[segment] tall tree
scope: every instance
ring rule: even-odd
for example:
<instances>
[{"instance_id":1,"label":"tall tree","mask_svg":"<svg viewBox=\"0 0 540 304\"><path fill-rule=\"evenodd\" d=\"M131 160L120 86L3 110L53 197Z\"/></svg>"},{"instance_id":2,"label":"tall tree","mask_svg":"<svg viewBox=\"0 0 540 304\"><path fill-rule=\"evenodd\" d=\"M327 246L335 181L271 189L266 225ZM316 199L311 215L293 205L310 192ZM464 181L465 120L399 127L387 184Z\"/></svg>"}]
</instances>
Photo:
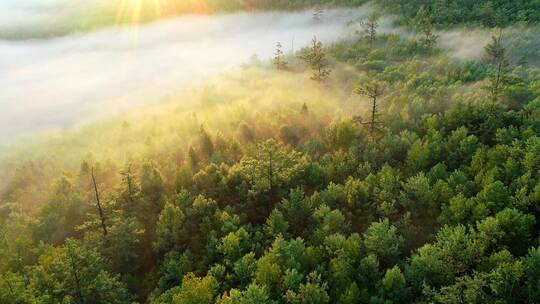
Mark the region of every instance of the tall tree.
<instances>
[{"instance_id":1,"label":"tall tree","mask_svg":"<svg viewBox=\"0 0 540 304\"><path fill-rule=\"evenodd\" d=\"M502 92L509 82L510 62L505 48L503 44L503 33L501 29L498 35L493 35L489 44L485 46L485 58L488 63L492 65L492 68L487 77L488 81L487 90L493 103L495 103L499 101Z\"/></svg>"},{"instance_id":2,"label":"tall tree","mask_svg":"<svg viewBox=\"0 0 540 304\"><path fill-rule=\"evenodd\" d=\"M94 168L92 165L91 172L91 176L95 197L96 201L96 205L97 207L103 233L104 240L105 239L107 238L107 229L105 221L105 216L101 201L100 191L99 191L94 170Z\"/></svg>"},{"instance_id":3,"label":"tall tree","mask_svg":"<svg viewBox=\"0 0 540 304\"><path fill-rule=\"evenodd\" d=\"M284 61L283 57L282 44L279 42L277 42L276 47L274 54L274 64L276 67L276 68L278 71L283 70L285 69L288 63L285 61Z\"/></svg>"},{"instance_id":4,"label":"tall tree","mask_svg":"<svg viewBox=\"0 0 540 304\"><path fill-rule=\"evenodd\" d=\"M214 145L212 140L210 136L206 130L205 129L203 125L201 125L199 133L199 150L200 154L204 159L209 160L210 160L214 153Z\"/></svg>"},{"instance_id":5,"label":"tall tree","mask_svg":"<svg viewBox=\"0 0 540 304\"><path fill-rule=\"evenodd\" d=\"M428 13L424 6L421 6L416 16L413 20L413 27L417 33L419 33L423 36L420 38L420 42L429 47L434 46L438 39L438 37L435 33L434 26L431 17Z\"/></svg>"},{"instance_id":6,"label":"tall tree","mask_svg":"<svg viewBox=\"0 0 540 304\"><path fill-rule=\"evenodd\" d=\"M85 303L84 298L81 287L81 284L79 276L79 268L76 261L75 253L73 251L72 244L71 242L67 244L67 255L69 259L69 263L71 271L71 275L73 276L75 284L75 288L76 296L78 300L78 303L83 304Z\"/></svg>"},{"instance_id":7,"label":"tall tree","mask_svg":"<svg viewBox=\"0 0 540 304\"><path fill-rule=\"evenodd\" d=\"M128 163L125 169L121 171L122 180L122 184L120 192L118 199L122 209L129 216L133 216L137 203L138 197L139 199L140 190L135 178L135 174L132 168L133 167L131 163Z\"/></svg>"},{"instance_id":8,"label":"tall tree","mask_svg":"<svg viewBox=\"0 0 540 304\"><path fill-rule=\"evenodd\" d=\"M365 96L371 99L372 103L371 110L371 114L370 121L364 124L370 125L370 136L373 138L376 127L376 125L381 123L378 120L379 113L378 112L378 98L383 94L382 85L378 82L371 82L359 87L355 91L357 94Z\"/></svg>"},{"instance_id":9,"label":"tall tree","mask_svg":"<svg viewBox=\"0 0 540 304\"><path fill-rule=\"evenodd\" d=\"M40 257L37 265L31 267L31 282L28 288L39 299L34 303L73 303L82 304L97 303L126 304L131 303L131 298L124 284L120 282L118 276L111 274L108 270L106 260L94 250L86 250L76 241L68 240L62 248L50 248Z\"/></svg>"},{"instance_id":10,"label":"tall tree","mask_svg":"<svg viewBox=\"0 0 540 304\"><path fill-rule=\"evenodd\" d=\"M363 31L364 37L365 38L367 39L369 43L371 48L373 47L373 44L376 38L377 32L377 30L379 26L379 15L376 13L372 13L368 18L363 21L362 22Z\"/></svg>"},{"instance_id":11,"label":"tall tree","mask_svg":"<svg viewBox=\"0 0 540 304\"><path fill-rule=\"evenodd\" d=\"M329 77L331 70L327 68L328 64L322 42L317 39L315 36L312 41L312 46L303 53L300 58L305 61L310 67L314 72L311 79L319 83L323 82L325 80Z\"/></svg>"}]
</instances>

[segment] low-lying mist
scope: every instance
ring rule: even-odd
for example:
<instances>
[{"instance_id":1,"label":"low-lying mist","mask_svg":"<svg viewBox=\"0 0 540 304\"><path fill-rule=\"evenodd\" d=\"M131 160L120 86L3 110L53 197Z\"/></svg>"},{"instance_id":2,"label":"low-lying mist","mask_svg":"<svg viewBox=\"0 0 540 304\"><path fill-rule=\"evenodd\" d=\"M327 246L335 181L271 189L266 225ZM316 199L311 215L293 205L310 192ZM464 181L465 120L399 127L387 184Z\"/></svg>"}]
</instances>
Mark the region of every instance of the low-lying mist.
<instances>
[{"instance_id":1,"label":"low-lying mist","mask_svg":"<svg viewBox=\"0 0 540 304\"><path fill-rule=\"evenodd\" d=\"M351 35L354 31L347 23L364 18L371 10L367 8L327 10L321 22L314 21L311 11L291 13L241 13L217 16L200 16L194 15L165 20L137 27L112 28L95 32L45 40L11 41L0 41L0 143L43 131L70 126L88 117L114 114L145 102L158 100L169 93L174 93L195 83L206 77L239 65L255 55L264 60L271 58L277 40L282 43L286 54L307 45L314 35L326 43Z\"/></svg>"},{"instance_id":2,"label":"low-lying mist","mask_svg":"<svg viewBox=\"0 0 540 304\"><path fill-rule=\"evenodd\" d=\"M168 19L138 26L114 27L97 31L47 39L31 40L0 40L0 146L26 136L56 129L66 128L87 120L120 113L147 102L155 102L200 82L204 79L246 62L254 55L267 63L272 56L276 42L281 41L284 52L290 54L307 45L315 35L325 43L353 36L359 25L358 21L364 18L374 10L370 6L354 9L333 9L325 11L322 21L314 20L312 10L298 12L242 13L213 16L191 15ZM66 6L66 0L23 0L19 2L8 0L0 5L15 8L12 15L1 13L0 29L11 23L21 22L25 25L63 24L66 16L74 16L85 7L84 1L75 0ZM459 29L440 32L440 45L460 59L480 59L492 33L490 30ZM538 28L514 28L504 31L515 62L522 58L539 58ZM392 27L391 18L383 18L379 32L411 36L410 32ZM88 9L97 9L95 5Z\"/></svg>"},{"instance_id":3,"label":"low-lying mist","mask_svg":"<svg viewBox=\"0 0 540 304\"><path fill-rule=\"evenodd\" d=\"M491 29L469 28L465 29L457 29L439 32L439 43L441 47L450 51L453 56L462 59L481 59L485 53L485 47L490 41L492 36L500 34L499 29ZM502 34L503 42L508 51L508 53L514 63L522 61L529 63L527 64L538 66L540 62L540 39L538 39L540 32L540 27L516 26L502 29Z\"/></svg>"}]
</instances>

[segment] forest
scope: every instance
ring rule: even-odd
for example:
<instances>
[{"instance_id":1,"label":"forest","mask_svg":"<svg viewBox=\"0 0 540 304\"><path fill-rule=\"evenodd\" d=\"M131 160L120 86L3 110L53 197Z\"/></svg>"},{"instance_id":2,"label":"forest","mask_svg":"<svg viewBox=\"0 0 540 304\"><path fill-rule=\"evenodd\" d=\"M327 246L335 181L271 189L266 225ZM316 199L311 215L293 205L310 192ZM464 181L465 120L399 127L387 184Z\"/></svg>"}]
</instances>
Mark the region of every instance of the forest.
<instances>
[{"instance_id":1,"label":"forest","mask_svg":"<svg viewBox=\"0 0 540 304\"><path fill-rule=\"evenodd\" d=\"M540 1L375 0L372 15L351 25L358 26L353 38L325 44L315 36L309 46L290 54L280 42L269 46L275 55L270 60L257 58L160 103L0 150L0 304L264 304L531 303L540 303L540 57L535 36L540 20ZM239 0L234 1L205 0L218 11L257 9L288 10L313 7L313 22L323 22L328 7L353 7L366 4L361 0L304 1ZM442 32L473 26L490 32L480 58L457 58L439 45ZM388 16L408 34L382 32L382 19Z\"/></svg>"}]
</instances>

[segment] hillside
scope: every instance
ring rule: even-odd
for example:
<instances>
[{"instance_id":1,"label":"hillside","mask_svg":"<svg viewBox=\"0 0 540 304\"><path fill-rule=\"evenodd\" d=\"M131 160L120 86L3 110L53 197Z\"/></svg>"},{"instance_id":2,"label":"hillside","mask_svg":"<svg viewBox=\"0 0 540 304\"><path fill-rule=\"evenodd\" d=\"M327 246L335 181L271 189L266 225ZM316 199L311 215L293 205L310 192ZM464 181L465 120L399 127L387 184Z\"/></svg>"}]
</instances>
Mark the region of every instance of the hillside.
<instances>
[{"instance_id":1,"label":"hillside","mask_svg":"<svg viewBox=\"0 0 540 304\"><path fill-rule=\"evenodd\" d=\"M413 1L405 1L404 17L415 12L416 26L391 33L382 33L378 14L363 20L355 37L324 45L315 37L311 45L293 54L285 54L278 44L272 61L256 59L204 82L166 97L160 103L144 106L123 114L5 147L0 167L0 303L135 303L266 304L373 303L538 303L540 278L540 69L536 67L535 28L517 23L519 18L507 17L505 30L493 29L479 56L468 58L453 48L440 48L452 32L437 32L436 27L464 26L470 20L492 26L468 14L455 21L436 20L425 8L440 8L438 3L422 7ZM539 22L534 1L515 4L532 23ZM274 5L297 8L297 2L284 1ZM398 11L393 0L378 4ZM523 36L508 35L523 26Z\"/></svg>"}]
</instances>

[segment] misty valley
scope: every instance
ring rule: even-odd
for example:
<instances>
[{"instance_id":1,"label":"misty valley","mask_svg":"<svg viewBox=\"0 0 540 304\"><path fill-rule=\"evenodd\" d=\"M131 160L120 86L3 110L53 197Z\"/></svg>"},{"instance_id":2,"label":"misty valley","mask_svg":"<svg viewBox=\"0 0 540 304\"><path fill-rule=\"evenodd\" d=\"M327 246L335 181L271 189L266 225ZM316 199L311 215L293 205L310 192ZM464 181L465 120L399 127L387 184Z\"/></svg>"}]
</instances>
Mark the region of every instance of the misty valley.
<instances>
[{"instance_id":1,"label":"misty valley","mask_svg":"<svg viewBox=\"0 0 540 304\"><path fill-rule=\"evenodd\" d=\"M0 5L0 304L256 304L540 303L540 38L540 0L372 0L4 0Z\"/></svg>"}]
</instances>

